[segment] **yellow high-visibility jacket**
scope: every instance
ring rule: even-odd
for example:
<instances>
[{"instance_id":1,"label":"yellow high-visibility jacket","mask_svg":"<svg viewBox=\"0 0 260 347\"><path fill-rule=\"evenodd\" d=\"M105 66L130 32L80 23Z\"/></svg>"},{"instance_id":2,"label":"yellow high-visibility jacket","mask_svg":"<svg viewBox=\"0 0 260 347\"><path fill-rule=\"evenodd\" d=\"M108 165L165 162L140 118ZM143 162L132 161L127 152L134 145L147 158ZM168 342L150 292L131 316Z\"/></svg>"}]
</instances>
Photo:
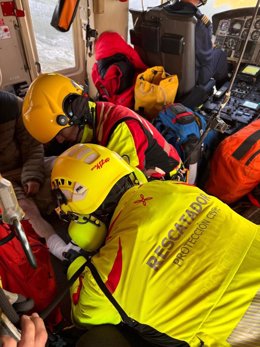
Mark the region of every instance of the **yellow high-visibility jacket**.
<instances>
[{"instance_id":1,"label":"yellow high-visibility jacket","mask_svg":"<svg viewBox=\"0 0 260 347\"><path fill-rule=\"evenodd\" d=\"M120 105L115 105L109 102L96 102L96 119L95 140L97 144L104 146L116 152L128 162L132 167L136 167L145 172L147 176L151 176L155 178L162 178L167 172L171 176L175 174L183 164L177 151L172 145L168 143L159 131L148 121L133 111ZM88 142L89 127L85 126L81 142L82 143Z\"/></svg>"},{"instance_id":2,"label":"yellow high-visibility jacket","mask_svg":"<svg viewBox=\"0 0 260 347\"><path fill-rule=\"evenodd\" d=\"M260 346L259 312L260 278L260 227L238 215L225 204L216 198L208 195L196 187L170 181L152 181L141 186L132 188L123 195L113 216L106 242L92 261L109 291L127 314L139 324L146 328L147 337L163 346L208 346L212 347L229 346ZM117 324L122 321L118 312L103 293L92 276L88 267L71 288L73 318L76 324L84 326L108 323ZM71 265L68 272L69 278L85 260L80 256Z\"/></svg>"}]
</instances>

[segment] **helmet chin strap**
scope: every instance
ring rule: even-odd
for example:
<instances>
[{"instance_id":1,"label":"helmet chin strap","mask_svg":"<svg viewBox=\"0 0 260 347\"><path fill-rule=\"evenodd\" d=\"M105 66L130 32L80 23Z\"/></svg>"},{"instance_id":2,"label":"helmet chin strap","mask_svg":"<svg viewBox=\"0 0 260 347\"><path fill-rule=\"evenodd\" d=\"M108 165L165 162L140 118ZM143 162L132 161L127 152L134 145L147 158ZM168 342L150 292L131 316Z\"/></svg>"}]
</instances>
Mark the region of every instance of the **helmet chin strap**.
<instances>
[{"instance_id":1,"label":"helmet chin strap","mask_svg":"<svg viewBox=\"0 0 260 347\"><path fill-rule=\"evenodd\" d=\"M87 123L91 129L95 132L96 126L96 103L91 101L88 101L88 106L89 110L88 121Z\"/></svg>"},{"instance_id":2,"label":"helmet chin strap","mask_svg":"<svg viewBox=\"0 0 260 347\"><path fill-rule=\"evenodd\" d=\"M96 211L93 212L92 215L97 218L101 221L107 226L109 225L110 221L119 201L126 191L135 185L133 178L128 175L123 177L114 185L109 193L106 198Z\"/></svg>"},{"instance_id":3,"label":"helmet chin strap","mask_svg":"<svg viewBox=\"0 0 260 347\"><path fill-rule=\"evenodd\" d=\"M89 112L86 120L84 124L83 125L84 129L83 131L82 142L90 142L95 143L96 143L96 105L94 102L90 101L88 101L88 106ZM88 127L84 127L86 124L87 126ZM83 141L83 138L85 138L85 140Z\"/></svg>"},{"instance_id":4,"label":"helmet chin strap","mask_svg":"<svg viewBox=\"0 0 260 347\"><path fill-rule=\"evenodd\" d=\"M94 129L91 128L87 125L85 125L83 129L83 131L80 127L79 130L77 138L79 139L80 143L85 143L94 142ZM80 136L79 136L82 130L83 132L84 133Z\"/></svg>"}]
</instances>

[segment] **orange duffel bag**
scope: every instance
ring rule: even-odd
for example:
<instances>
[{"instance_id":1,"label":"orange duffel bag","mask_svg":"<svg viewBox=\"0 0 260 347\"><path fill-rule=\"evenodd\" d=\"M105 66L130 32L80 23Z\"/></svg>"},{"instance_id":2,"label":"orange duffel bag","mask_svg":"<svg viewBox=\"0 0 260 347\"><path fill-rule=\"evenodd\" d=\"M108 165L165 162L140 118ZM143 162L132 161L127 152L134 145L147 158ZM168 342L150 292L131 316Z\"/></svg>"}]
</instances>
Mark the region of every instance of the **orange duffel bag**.
<instances>
[{"instance_id":1,"label":"orange duffel bag","mask_svg":"<svg viewBox=\"0 0 260 347\"><path fill-rule=\"evenodd\" d=\"M224 139L218 146L212 158L210 165L210 173L209 178L204 188L206 192L217 197L227 203L233 203L248 193L260 183L260 120L256 120L234 134Z\"/></svg>"}]
</instances>

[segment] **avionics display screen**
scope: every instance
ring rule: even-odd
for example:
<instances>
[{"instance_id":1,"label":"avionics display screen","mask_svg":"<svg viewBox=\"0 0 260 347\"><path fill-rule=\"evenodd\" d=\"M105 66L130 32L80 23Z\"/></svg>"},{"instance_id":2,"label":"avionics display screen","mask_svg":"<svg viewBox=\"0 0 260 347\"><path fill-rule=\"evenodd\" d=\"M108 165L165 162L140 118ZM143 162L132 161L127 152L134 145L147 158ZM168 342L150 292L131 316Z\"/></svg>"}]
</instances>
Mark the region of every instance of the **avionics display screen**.
<instances>
[{"instance_id":1,"label":"avionics display screen","mask_svg":"<svg viewBox=\"0 0 260 347\"><path fill-rule=\"evenodd\" d=\"M242 104L242 106L249 108L253 110L258 110L260 107L260 103L255 103L247 100Z\"/></svg>"},{"instance_id":2,"label":"avionics display screen","mask_svg":"<svg viewBox=\"0 0 260 347\"><path fill-rule=\"evenodd\" d=\"M241 73L249 75L256 77L259 73L260 71L260 67L255 66L251 65L247 65L241 72Z\"/></svg>"},{"instance_id":3,"label":"avionics display screen","mask_svg":"<svg viewBox=\"0 0 260 347\"><path fill-rule=\"evenodd\" d=\"M243 25L243 21L238 19L234 19L233 21L232 19L229 29L229 34L232 35L238 35L242 29Z\"/></svg>"}]
</instances>

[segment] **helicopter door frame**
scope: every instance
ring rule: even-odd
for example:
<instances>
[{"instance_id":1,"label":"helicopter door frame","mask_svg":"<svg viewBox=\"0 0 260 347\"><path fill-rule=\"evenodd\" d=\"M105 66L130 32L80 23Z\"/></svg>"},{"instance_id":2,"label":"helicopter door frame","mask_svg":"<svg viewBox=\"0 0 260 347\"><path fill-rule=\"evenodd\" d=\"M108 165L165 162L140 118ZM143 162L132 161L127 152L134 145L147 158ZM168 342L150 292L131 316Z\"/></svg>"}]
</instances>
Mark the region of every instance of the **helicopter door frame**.
<instances>
[{"instance_id":1,"label":"helicopter door frame","mask_svg":"<svg viewBox=\"0 0 260 347\"><path fill-rule=\"evenodd\" d=\"M30 0L15 0L16 7L23 10L25 14L23 18L18 18L19 26L20 26L22 43L23 43L27 61L30 72L31 81L35 79L40 73L51 72L58 72L80 81L84 81L86 75L85 42L84 44L82 25L80 17L80 11L78 11L71 26L73 45L72 52L69 52L74 55L74 59L75 65L73 65L60 69L54 66L53 69L47 69L42 71L41 63L39 56L41 56L38 50L35 30L34 29L32 15L30 8ZM59 49L54 44L49 44L50 54L55 54L55 50ZM58 36L62 37L64 34L53 28L54 32ZM45 36L44 28L41 37L41 38ZM48 24L52 21L50 16ZM56 3L54 1L53 11ZM51 24L48 25L52 28Z\"/></svg>"},{"instance_id":2,"label":"helicopter door frame","mask_svg":"<svg viewBox=\"0 0 260 347\"><path fill-rule=\"evenodd\" d=\"M0 53L1 88L18 94L19 95L23 95L26 88L31 80L31 76L24 45L21 36L21 28L19 22L23 20L25 14L23 10L18 11L14 1L0 1Z\"/></svg>"}]
</instances>

